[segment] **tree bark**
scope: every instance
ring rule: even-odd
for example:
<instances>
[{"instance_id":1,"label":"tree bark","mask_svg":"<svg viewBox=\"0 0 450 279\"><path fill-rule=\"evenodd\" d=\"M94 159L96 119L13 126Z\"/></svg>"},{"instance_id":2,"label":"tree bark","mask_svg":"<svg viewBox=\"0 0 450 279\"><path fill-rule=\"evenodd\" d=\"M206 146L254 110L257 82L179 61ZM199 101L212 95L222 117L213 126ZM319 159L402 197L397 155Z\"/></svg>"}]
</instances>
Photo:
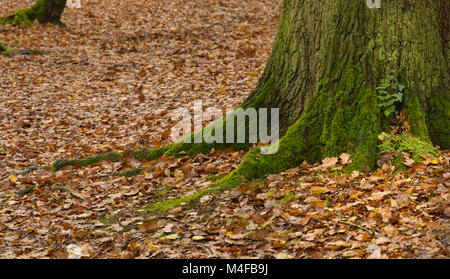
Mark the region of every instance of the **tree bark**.
<instances>
[{"instance_id":1,"label":"tree bark","mask_svg":"<svg viewBox=\"0 0 450 279\"><path fill-rule=\"evenodd\" d=\"M275 40L270 58L256 88L240 107L247 108L280 108L280 131L283 135L278 142L278 153L262 155L259 147L250 149L238 168L200 192L177 200L168 200L153 205L154 210L165 211L175 206L191 202L208 193L235 188L250 179L260 178L298 166L302 161L316 162L326 157L337 156L345 152L351 154L352 162L350 169L369 170L377 166L379 133L390 132L395 115L403 111L412 135L424 142L432 143L446 149L450 146L450 104L448 56L449 46L449 0L412 0L382 1L381 9L369 9L364 0L284 0L278 35ZM223 144L196 144L176 143L163 148L135 153L139 157L153 159L163 155L174 156L208 151L212 148L222 148ZM383 88L389 88L388 96L383 94ZM389 108L396 112L392 117ZM428 143L426 150L433 149ZM395 94L401 97L392 98ZM232 144L237 148L243 147Z\"/></svg>"},{"instance_id":2,"label":"tree bark","mask_svg":"<svg viewBox=\"0 0 450 279\"><path fill-rule=\"evenodd\" d=\"M326 157L337 156L345 152L352 154L352 168L363 170L374 169L378 156L378 137L381 132L389 132L394 116L388 115L379 86L383 79L387 79L404 95L390 106L397 113L403 111L413 135L428 143L432 143L446 149L450 146L450 106L448 57L449 45L449 27L448 18L450 5L447 0L428 1L424 0L382 1L381 9L370 9L364 0L284 0L278 35L275 40L270 58L256 88L240 107L247 108L280 108L280 132L283 136L279 141L279 151L273 155L261 155L258 147L249 152L238 169L225 178L226 183L237 185L244 178L255 178L282 171L295 166L305 160L315 162ZM250 145L226 144L209 144L204 142L200 144L179 143L160 149L139 153L139 156L150 159L163 155L170 156L189 155L230 146L234 148L248 148ZM390 89L389 94L397 93Z\"/></svg>"},{"instance_id":3,"label":"tree bark","mask_svg":"<svg viewBox=\"0 0 450 279\"><path fill-rule=\"evenodd\" d=\"M66 0L38 0L32 7L25 9L21 9L12 14L0 19L0 23L7 24L12 24L16 25L21 23L25 23L31 26L33 21L36 19L41 23L50 23L59 25L63 25L61 21L61 16L64 10L66 4Z\"/></svg>"},{"instance_id":4,"label":"tree bark","mask_svg":"<svg viewBox=\"0 0 450 279\"><path fill-rule=\"evenodd\" d=\"M369 9L364 0L353 0L319 1L315 0L284 0L278 34L264 72L256 88L240 107L247 108L280 108L280 131L283 136L279 142L279 151L274 155L257 156L258 150L251 151L241 165L239 172L248 177L259 177L295 166L304 160L314 162L326 157L337 156L345 152L352 154L353 168L365 170L373 169L376 165L378 136L381 132L389 132L393 117L386 116L378 87L383 78L388 77L402 87L403 97L392 107L398 112L404 110L413 135L425 141L447 149L450 144L450 105L448 55L449 47L449 26L448 19L450 4L445 0L432 1L422 0L382 1L381 9ZM173 156L185 151L189 154L208 151L212 148L223 148L224 144L176 144L163 154Z\"/></svg>"},{"instance_id":5,"label":"tree bark","mask_svg":"<svg viewBox=\"0 0 450 279\"><path fill-rule=\"evenodd\" d=\"M285 0L279 30L270 59L256 89L244 103L245 107L280 107L281 132L286 134L280 141L280 152L272 157L282 158L283 168L287 167L286 162L298 163L302 160L316 161L324 157L336 156L344 152L352 153L354 165L362 169L372 169L376 163L378 134L389 129L390 119L384 115L376 89L381 79L392 72L399 83L405 86L405 93L402 101L396 104L399 111L404 109L413 135L445 148L450 146L450 105L448 56L449 16L449 2L445 0L433 1L422 0L382 1L381 9L368 9L366 1L356 0L317 1L307 0ZM280 167L270 168L276 171Z\"/></svg>"}]
</instances>

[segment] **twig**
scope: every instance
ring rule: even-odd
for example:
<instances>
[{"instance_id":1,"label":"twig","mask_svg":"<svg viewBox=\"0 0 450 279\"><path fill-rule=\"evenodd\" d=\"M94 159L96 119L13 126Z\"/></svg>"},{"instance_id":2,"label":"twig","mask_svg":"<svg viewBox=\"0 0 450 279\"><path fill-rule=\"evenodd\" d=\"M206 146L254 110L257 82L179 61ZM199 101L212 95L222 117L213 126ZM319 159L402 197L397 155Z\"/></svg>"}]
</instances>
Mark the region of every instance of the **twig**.
<instances>
[{"instance_id":1,"label":"twig","mask_svg":"<svg viewBox=\"0 0 450 279\"><path fill-rule=\"evenodd\" d=\"M17 192L16 193L16 194L21 195L25 195L30 193L34 191L35 186L30 186L32 187L29 187L25 189L21 190Z\"/></svg>"},{"instance_id":2,"label":"twig","mask_svg":"<svg viewBox=\"0 0 450 279\"><path fill-rule=\"evenodd\" d=\"M338 223L339 223L351 226L356 227L362 230L367 232L371 235L374 235L374 232L367 228L363 226L356 224L343 220L339 220Z\"/></svg>"},{"instance_id":3,"label":"twig","mask_svg":"<svg viewBox=\"0 0 450 279\"><path fill-rule=\"evenodd\" d=\"M193 245L194 245L205 248L213 255L214 255L214 253L211 248L206 245L198 243L193 243Z\"/></svg>"},{"instance_id":4,"label":"twig","mask_svg":"<svg viewBox=\"0 0 450 279\"><path fill-rule=\"evenodd\" d=\"M160 216L155 218L160 219L170 219L174 221L178 222L190 227L192 225L190 224L185 222L179 219L173 217L167 216Z\"/></svg>"},{"instance_id":5,"label":"twig","mask_svg":"<svg viewBox=\"0 0 450 279\"><path fill-rule=\"evenodd\" d=\"M72 196L71 191L63 186L54 186L50 188L52 189L50 190L59 190L65 192L66 192L66 198L70 199Z\"/></svg>"}]
</instances>

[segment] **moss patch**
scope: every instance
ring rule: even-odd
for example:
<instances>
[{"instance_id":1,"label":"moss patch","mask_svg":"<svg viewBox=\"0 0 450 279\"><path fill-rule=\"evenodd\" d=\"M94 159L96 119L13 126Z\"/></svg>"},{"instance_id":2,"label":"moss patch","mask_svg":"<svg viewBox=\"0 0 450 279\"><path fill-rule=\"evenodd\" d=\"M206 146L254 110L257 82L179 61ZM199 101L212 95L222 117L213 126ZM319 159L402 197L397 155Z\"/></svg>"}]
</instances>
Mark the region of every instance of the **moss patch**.
<instances>
[{"instance_id":1,"label":"moss patch","mask_svg":"<svg viewBox=\"0 0 450 279\"><path fill-rule=\"evenodd\" d=\"M428 155L439 156L439 152L428 142L424 141L421 139L405 133L399 135L395 135L383 133L378 138L383 142L377 146L382 154L387 153L394 153L394 161L403 159L402 152L408 153L412 160L417 162L421 162L424 160L420 155Z\"/></svg>"},{"instance_id":2,"label":"moss patch","mask_svg":"<svg viewBox=\"0 0 450 279\"><path fill-rule=\"evenodd\" d=\"M60 160L56 162L51 166L50 167L52 170L57 171L69 165L78 167L91 165L94 164L98 163L104 160L108 160L112 162L116 162L119 161L121 153L113 152L109 152L111 153L96 155L97 156L92 156L82 159L78 159L72 160L66 159Z\"/></svg>"},{"instance_id":3,"label":"moss patch","mask_svg":"<svg viewBox=\"0 0 450 279\"><path fill-rule=\"evenodd\" d=\"M0 24L4 24L19 25L22 23L24 23L31 27L33 25L32 21L36 18L35 12L30 8L26 8L28 9L21 9L16 11L12 14L7 16L0 19Z\"/></svg>"},{"instance_id":4,"label":"moss patch","mask_svg":"<svg viewBox=\"0 0 450 279\"><path fill-rule=\"evenodd\" d=\"M13 56L15 53L16 52L10 49L4 45L0 43L0 54L6 56Z\"/></svg>"}]
</instances>

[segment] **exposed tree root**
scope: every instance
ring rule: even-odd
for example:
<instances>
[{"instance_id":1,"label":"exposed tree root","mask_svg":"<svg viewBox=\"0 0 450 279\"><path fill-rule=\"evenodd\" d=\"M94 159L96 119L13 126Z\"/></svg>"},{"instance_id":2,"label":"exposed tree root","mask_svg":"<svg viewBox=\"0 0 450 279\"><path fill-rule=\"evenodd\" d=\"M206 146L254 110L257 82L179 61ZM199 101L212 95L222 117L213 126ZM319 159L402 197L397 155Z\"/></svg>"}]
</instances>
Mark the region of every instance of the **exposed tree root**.
<instances>
[{"instance_id":1,"label":"exposed tree root","mask_svg":"<svg viewBox=\"0 0 450 279\"><path fill-rule=\"evenodd\" d=\"M109 160L107 161L115 162L119 161L121 154L122 153L114 152L110 152L110 153L93 156L88 157L83 159L68 160L68 159L59 160L49 167L53 170L57 171L67 166L72 166L79 167L86 166L98 163L104 160Z\"/></svg>"},{"instance_id":2,"label":"exposed tree root","mask_svg":"<svg viewBox=\"0 0 450 279\"><path fill-rule=\"evenodd\" d=\"M0 55L8 56L8 57L12 56L16 54L29 55L41 55L45 54L45 52L38 50L29 49L17 50L13 50L0 43Z\"/></svg>"},{"instance_id":3,"label":"exposed tree root","mask_svg":"<svg viewBox=\"0 0 450 279\"><path fill-rule=\"evenodd\" d=\"M247 144L235 144L230 146L226 144L195 143L189 144L180 142L153 149L130 150L126 150L122 152L111 152L79 159L61 159L48 166L34 166L19 172L15 172L5 175L26 175L39 169L58 171L68 166L80 167L92 165L100 162L106 160L113 162L118 162L125 153L131 154L136 159L150 161L156 160L164 156L169 157L177 157L192 156L200 153L207 154L213 149L224 149L228 147L238 150L247 149L249 145ZM147 168L137 168L118 173L114 173L109 175L105 175L104 177L111 176L118 176L129 177L138 175Z\"/></svg>"},{"instance_id":4,"label":"exposed tree root","mask_svg":"<svg viewBox=\"0 0 450 279\"><path fill-rule=\"evenodd\" d=\"M14 12L14 13L4 17L0 19L0 24L4 24L19 25L23 23L24 23L31 27L33 25L32 21L37 17L35 12L34 12L32 8L29 8L25 9L21 9Z\"/></svg>"},{"instance_id":5,"label":"exposed tree root","mask_svg":"<svg viewBox=\"0 0 450 279\"><path fill-rule=\"evenodd\" d=\"M291 167L294 167L301 159L301 157L295 158L295 150L286 151L281 149L278 154L264 155L261 154L261 147L256 147L249 151L244 158L239 167L221 179L213 183L204 189L192 195L176 199L163 201L152 205L149 208L150 211L154 211L165 212L175 207L182 205L186 205L188 206L202 197L211 193L218 193L235 188L252 179L263 178L272 173L278 173ZM282 145L284 140L279 140ZM294 153L289 152L294 151Z\"/></svg>"},{"instance_id":6,"label":"exposed tree root","mask_svg":"<svg viewBox=\"0 0 450 279\"><path fill-rule=\"evenodd\" d=\"M74 160L68 159L62 159L57 161L51 165L47 166L35 166L20 172L15 172L7 175L26 175L33 171L40 169L49 169L54 171L58 171L67 166L82 167L98 163L104 160L115 162L119 161L125 153L131 154L136 159L141 160L152 161L164 157L176 157L193 156L200 153L207 154L214 149L218 150L223 149L230 148L234 150L248 150L251 145L247 143L215 143L207 138L211 133L214 134L218 125L222 125L223 137L226 138L226 118L225 118L212 123L203 129L186 136L190 138L190 144L183 139L176 143L170 144L159 148L135 150L126 150L122 152L110 152L106 154L102 154ZM146 168L139 168L104 176L116 176L131 177L139 174ZM234 135L237 134L235 129Z\"/></svg>"},{"instance_id":7,"label":"exposed tree root","mask_svg":"<svg viewBox=\"0 0 450 279\"><path fill-rule=\"evenodd\" d=\"M68 198L68 199L72 197L71 191L67 188L63 186L52 186L50 189L53 191L59 190L60 191L66 192L66 198ZM26 195L33 192L36 188L35 186L31 186L29 187L24 189L16 192L17 195Z\"/></svg>"},{"instance_id":8,"label":"exposed tree root","mask_svg":"<svg viewBox=\"0 0 450 279\"><path fill-rule=\"evenodd\" d=\"M128 178L139 175L140 174L148 168L142 167L138 167L140 168L136 168L128 170L121 172L117 172L100 176L101 178L116 177L123 177Z\"/></svg>"},{"instance_id":9,"label":"exposed tree root","mask_svg":"<svg viewBox=\"0 0 450 279\"><path fill-rule=\"evenodd\" d=\"M16 192L17 195L26 195L34 191L35 187L36 186L31 186L29 187L24 189Z\"/></svg>"},{"instance_id":10,"label":"exposed tree root","mask_svg":"<svg viewBox=\"0 0 450 279\"><path fill-rule=\"evenodd\" d=\"M43 51L31 49L24 49L22 50L17 50L18 55L19 54L26 55L32 55L30 56L39 55L43 55L46 53Z\"/></svg>"},{"instance_id":11,"label":"exposed tree root","mask_svg":"<svg viewBox=\"0 0 450 279\"><path fill-rule=\"evenodd\" d=\"M69 199L73 196L72 195L71 191L67 188L63 186L55 186L51 187L52 188L50 189L54 191L58 190L66 193L66 198Z\"/></svg>"},{"instance_id":12,"label":"exposed tree root","mask_svg":"<svg viewBox=\"0 0 450 279\"><path fill-rule=\"evenodd\" d=\"M6 56L11 56L15 54L15 51L10 49L4 45L0 43L0 54Z\"/></svg>"},{"instance_id":13,"label":"exposed tree root","mask_svg":"<svg viewBox=\"0 0 450 279\"><path fill-rule=\"evenodd\" d=\"M118 162L122 153L118 152L110 152L110 153L87 157L82 159L74 159L76 160L65 159L59 160L52 164L48 166L34 166L22 171L17 172L13 172L5 175L2 179L3 179L7 176L12 175L22 175L24 176L32 172L40 169L56 171L60 170L67 166L73 166L77 167L86 166L98 163L104 160L108 160L114 162Z\"/></svg>"}]
</instances>

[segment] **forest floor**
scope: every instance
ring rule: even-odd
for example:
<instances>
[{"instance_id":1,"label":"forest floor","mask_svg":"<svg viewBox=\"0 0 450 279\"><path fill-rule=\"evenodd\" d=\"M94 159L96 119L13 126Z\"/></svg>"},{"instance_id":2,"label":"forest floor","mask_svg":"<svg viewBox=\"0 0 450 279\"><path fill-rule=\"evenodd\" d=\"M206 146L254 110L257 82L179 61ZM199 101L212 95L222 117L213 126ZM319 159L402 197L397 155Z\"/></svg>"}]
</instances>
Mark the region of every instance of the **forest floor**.
<instances>
[{"instance_id":1,"label":"forest floor","mask_svg":"<svg viewBox=\"0 0 450 279\"><path fill-rule=\"evenodd\" d=\"M125 154L118 162L105 161L85 167L68 166L58 171L39 169L22 176L13 173L38 165L45 166L65 158L79 158L114 151L158 147L171 142L169 134L176 121L171 119L171 110L182 107L192 110L194 101L203 101L203 108L214 107L224 111L240 104L256 85L269 55L277 30L281 3L277 0L250 1L234 0L154 0L113 1L83 0L81 9L66 9L62 19L67 28L35 24L32 28L21 26L0 26L0 41L18 53L10 57L0 56L0 258L400 258L449 258L449 205L450 151L442 151L439 158L426 157L422 163L405 162L409 169L394 176L392 166L385 164L375 172L343 174L342 169L350 161L346 154L312 165L305 163L283 173L247 183L238 189L205 196L187 209L175 208L164 214L149 211L147 206L152 203L195 193L237 167L246 152L225 150L183 158L163 158L150 162L139 161ZM3 16L19 8L31 5L34 1L0 1ZM142 173L129 178L114 176L118 172L144 166ZM19 192L34 185L34 191Z\"/></svg>"}]
</instances>

